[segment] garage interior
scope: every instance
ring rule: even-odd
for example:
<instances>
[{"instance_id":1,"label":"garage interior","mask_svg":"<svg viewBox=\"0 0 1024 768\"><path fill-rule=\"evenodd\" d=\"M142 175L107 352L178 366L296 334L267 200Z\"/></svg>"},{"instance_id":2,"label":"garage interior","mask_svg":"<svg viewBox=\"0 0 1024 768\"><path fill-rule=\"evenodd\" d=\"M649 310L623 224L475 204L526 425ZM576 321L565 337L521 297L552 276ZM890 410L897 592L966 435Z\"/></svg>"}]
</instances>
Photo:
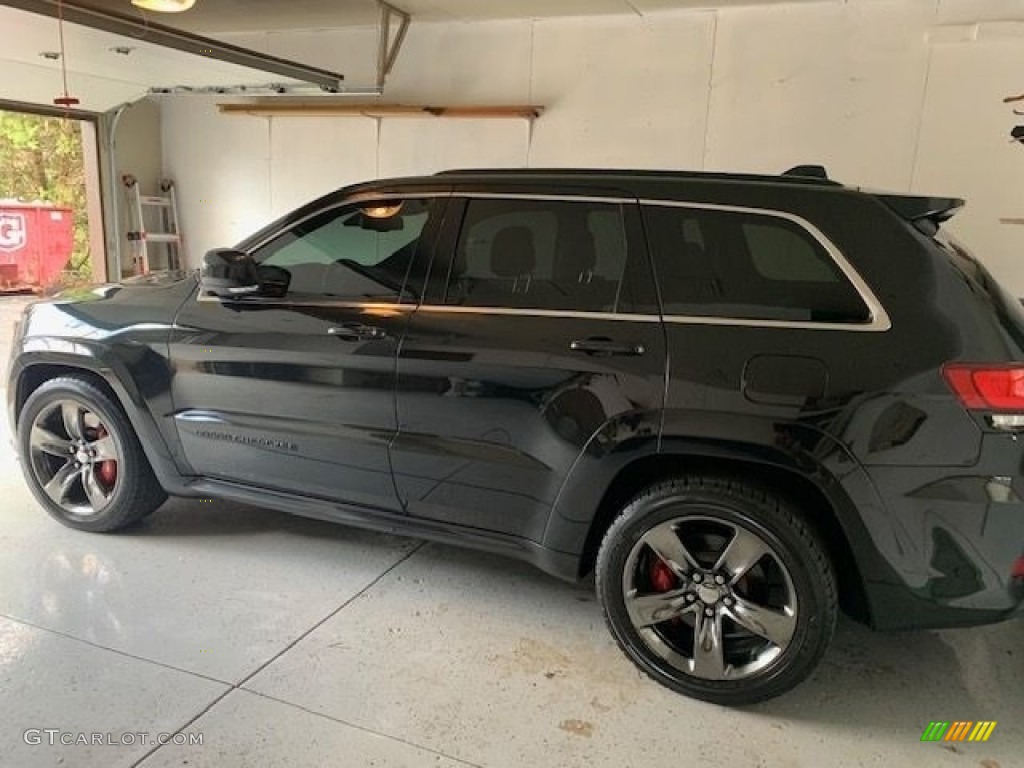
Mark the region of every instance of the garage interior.
<instances>
[{"instance_id":1,"label":"garage interior","mask_svg":"<svg viewBox=\"0 0 1024 768\"><path fill-rule=\"evenodd\" d=\"M107 276L139 273L123 176L132 175L148 195L173 179L183 236L179 266L194 270L208 249L229 246L299 205L352 182L461 168L581 167L714 170L772 174L800 164L822 163L831 177L851 186L964 197L968 207L950 224L1012 293L1024 297L1024 146L1013 138L1024 96L1024 2L1020 0L805 0L793 3L686 0L356 0L202 0L177 15L145 12L122 0L0 2L2 105L58 112L65 69L74 112L96 122L96 151L91 170L101 191L104 228L96 248ZM680 761L694 766L916 765L1009 767L1024 755L1024 726L1008 716L1024 710L1022 623L972 629L881 634L844 620L821 667L809 681L781 699L736 711L687 700L649 682L622 657L605 631L591 585L568 586L523 565L449 547L349 529L225 502L175 500L124 535L91 537L50 522L25 488L4 422L0 575L0 706L6 714L0 766L289 766L293 765L648 766ZM22 733L33 728L80 732L203 734L203 744L34 745ZM929 721L963 717L1000 721L996 737L983 745L921 745L920 734ZM0 354L6 362L12 326L27 298L0 298Z\"/></svg>"}]
</instances>

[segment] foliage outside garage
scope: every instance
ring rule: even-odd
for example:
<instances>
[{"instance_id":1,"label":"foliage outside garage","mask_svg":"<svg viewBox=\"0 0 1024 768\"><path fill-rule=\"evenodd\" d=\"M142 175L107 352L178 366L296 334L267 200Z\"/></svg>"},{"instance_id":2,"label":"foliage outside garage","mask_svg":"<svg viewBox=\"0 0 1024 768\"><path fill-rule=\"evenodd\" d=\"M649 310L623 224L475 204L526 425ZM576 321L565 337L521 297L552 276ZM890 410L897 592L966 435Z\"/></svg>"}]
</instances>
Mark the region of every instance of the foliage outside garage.
<instances>
[{"instance_id":1,"label":"foliage outside garage","mask_svg":"<svg viewBox=\"0 0 1024 768\"><path fill-rule=\"evenodd\" d=\"M81 125L76 120L0 111L0 199L14 199L26 202L43 202L71 208L74 214L74 243L72 255L65 271L69 282L82 282L91 279L90 243Z\"/></svg>"}]
</instances>

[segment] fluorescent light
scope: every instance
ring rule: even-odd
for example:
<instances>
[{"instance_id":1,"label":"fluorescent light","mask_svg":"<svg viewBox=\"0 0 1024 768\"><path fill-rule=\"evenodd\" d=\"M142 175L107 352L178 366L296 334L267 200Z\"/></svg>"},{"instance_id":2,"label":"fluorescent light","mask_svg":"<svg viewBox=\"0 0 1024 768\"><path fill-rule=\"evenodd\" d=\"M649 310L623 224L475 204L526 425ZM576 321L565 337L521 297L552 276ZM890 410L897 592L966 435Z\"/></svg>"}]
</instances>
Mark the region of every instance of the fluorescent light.
<instances>
[{"instance_id":1,"label":"fluorescent light","mask_svg":"<svg viewBox=\"0 0 1024 768\"><path fill-rule=\"evenodd\" d=\"M194 6L196 0L131 0L132 4L143 9L156 12L180 12L188 10Z\"/></svg>"}]
</instances>

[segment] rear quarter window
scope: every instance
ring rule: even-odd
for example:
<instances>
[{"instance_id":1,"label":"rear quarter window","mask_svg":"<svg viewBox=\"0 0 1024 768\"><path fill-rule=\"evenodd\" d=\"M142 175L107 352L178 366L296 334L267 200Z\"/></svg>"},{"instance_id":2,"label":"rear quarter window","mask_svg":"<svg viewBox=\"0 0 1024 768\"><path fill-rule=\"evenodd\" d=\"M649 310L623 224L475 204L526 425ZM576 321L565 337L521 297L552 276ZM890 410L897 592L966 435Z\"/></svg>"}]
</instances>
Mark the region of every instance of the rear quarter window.
<instances>
[{"instance_id":1,"label":"rear quarter window","mask_svg":"<svg viewBox=\"0 0 1024 768\"><path fill-rule=\"evenodd\" d=\"M868 306L823 244L796 221L766 213L687 207L646 205L643 214L666 316L697 316L754 320L860 324L871 320Z\"/></svg>"}]
</instances>

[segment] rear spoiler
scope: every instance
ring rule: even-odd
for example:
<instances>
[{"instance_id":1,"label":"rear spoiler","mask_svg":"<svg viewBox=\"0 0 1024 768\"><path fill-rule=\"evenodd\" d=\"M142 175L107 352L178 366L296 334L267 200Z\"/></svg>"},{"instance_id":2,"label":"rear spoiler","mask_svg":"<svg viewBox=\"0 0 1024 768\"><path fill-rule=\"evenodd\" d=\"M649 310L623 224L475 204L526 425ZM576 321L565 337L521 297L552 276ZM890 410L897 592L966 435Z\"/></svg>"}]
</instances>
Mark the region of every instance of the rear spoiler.
<instances>
[{"instance_id":1,"label":"rear spoiler","mask_svg":"<svg viewBox=\"0 0 1024 768\"><path fill-rule=\"evenodd\" d=\"M940 225L954 216L964 207L965 201L959 198L918 196L886 194L878 194L877 198L883 202L899 216L912 224L924 233L930 236L934 235Z\"/></svg>"}]
</instances>

